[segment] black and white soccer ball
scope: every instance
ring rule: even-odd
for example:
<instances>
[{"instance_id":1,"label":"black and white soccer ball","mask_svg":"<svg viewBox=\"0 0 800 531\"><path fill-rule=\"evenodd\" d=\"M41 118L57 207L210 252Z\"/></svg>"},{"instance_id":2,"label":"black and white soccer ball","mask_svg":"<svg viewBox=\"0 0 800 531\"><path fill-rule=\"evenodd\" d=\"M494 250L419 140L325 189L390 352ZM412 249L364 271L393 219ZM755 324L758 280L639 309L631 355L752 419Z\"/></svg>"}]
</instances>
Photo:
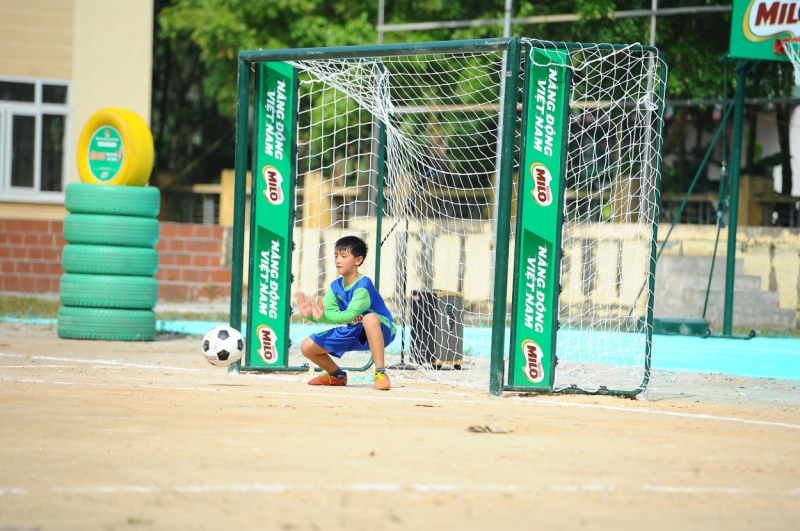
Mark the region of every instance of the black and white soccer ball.
<instances>
[{"instance_id":1,"label":"black and white soccer ball","mask_svg":"<svg viewBox=\"0 0 800 531\"><path fill-rule=\"evenodd\" d=\"M202 348L203 354L209 363L213 365L222 367L227 366L241 359L244 351L244 339L240 332L230 326L222 325L214 328L205 335L202 342Z\"/></svg>"}]
</instances>

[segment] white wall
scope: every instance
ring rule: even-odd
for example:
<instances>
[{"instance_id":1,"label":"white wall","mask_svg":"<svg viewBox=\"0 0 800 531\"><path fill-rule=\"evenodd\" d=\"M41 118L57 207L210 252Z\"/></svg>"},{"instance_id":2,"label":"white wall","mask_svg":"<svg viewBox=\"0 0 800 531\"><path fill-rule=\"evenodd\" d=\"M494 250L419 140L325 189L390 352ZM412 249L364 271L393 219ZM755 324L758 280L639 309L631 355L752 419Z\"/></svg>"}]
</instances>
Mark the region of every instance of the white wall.
<instances>
[{"instance_id":1,"label":"white wall","mask_svg":"<svg viewBox=\"0 0 800 531\"><path fill-rule=\"evenodd\" d=\"M0 75L65 80L71 79L72 73L74 4L73 0L0 0Z\"/></svg>"},{"instance_id":2,"label":"white wall","mask_svg":"<svg viewBox=\"0 0 800 531\"><path fill-rule=\"evenodd\" d=\"M795 107L793 111L790 126L790 143L791 163L793 175L793 187L791 196L800 196L800 107ZM782 166L776 166L773 171L776 192L782 192ZM773 113L772 118L772 129L776 131L776 126L774 122L775 117ZM777 145L777 131L774 136ZM769 154L765 148L765 156ZM773 153L778 151L776 148Z\"/></svg>"},{"instance_id":3,"label":"white wall","mask_svg":"<svg viewBox=\"0 0 800 531\"><path fill-rule=\"evenodd\" d=\"M153 0L75 0L74 20L73 75L72 154L76 152L80 133L87 119L96 111L105 107L122 107L137 112L149 125L151 114L152 46L153 30ZM78 181L77 164L70 168L72 181Z\"/></svg>"}]
</instances>

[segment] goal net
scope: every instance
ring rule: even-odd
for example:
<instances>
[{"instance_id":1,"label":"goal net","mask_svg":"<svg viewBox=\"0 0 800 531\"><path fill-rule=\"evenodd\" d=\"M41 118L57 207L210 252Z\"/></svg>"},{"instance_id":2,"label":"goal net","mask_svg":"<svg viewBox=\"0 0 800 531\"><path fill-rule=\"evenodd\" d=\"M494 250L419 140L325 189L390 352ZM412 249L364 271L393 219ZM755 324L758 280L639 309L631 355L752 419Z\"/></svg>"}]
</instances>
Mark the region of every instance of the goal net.
<instances>
[{"instance_id":1,"label":"goal net","mask_svg":"<svg viewBox=\"0 0 800 531\"><path fill-rule=\"evenodd\" d=\"M335 241L345 235L357 235L369 244L368 256L360 271L373 279L392 313L398 334L387 350L387 365L416 369L429 378L486 387L488 382L491 336L491 304L494 274L492 218L496 193L503 51L491 51L291 62L299 73L298 136L294 278L293 290L320 296L338 276L333 259ZM292 328L292 344L298 346L304 337L330 327L295 318ZM342 360L343 365L356 366L369 360L369 352L353 352ZM292 364L305 362L300 353L293 349Z\"/></svg>"},{"instance_id":2,"label":"goal net","mask_svg":"<svg viewBox=\"0 0 800 531\"><path fill-rule=\"evenodd\" d=\"M530 199L530 160L522 168L522 146L554 140L536 138L535 95L524 101L540 82L546 95L548 79L532 80L534 69L567 71L563 138L549 148L564 154L560 179L552 181L560 231L550 245L564 255L551 269L563 288L551 313L556 357L547 390L638 389L647 374L656 209L665 69L657 55L638 46L568 45L523 39L523 60L508 68L504 52L511 39L454 45L441 52L436 46L372 47L368 53L285 52L279 59L256 61L256 97L253 145L254 191L253 200L248 352L244 364L258 368L302 368L307 362L298 349L304 338L332 327L304 320L290 305L300 291L315 299L338 277L334 261L334 243L346 234L360 236L370 247L360 273L371 277L393 315L397 335L386 351L387 365L425 378L453 384L486 387L504 368L511 384L517 347L531 347L515 330L514 316L525 311L525 296L515 284L525 240L516 236L514 227L530 227L512 218ZM367 369L370 352L351 352L340 361L345 368ZM523 132L525 111L531 121Z\"/></svg>"},{"instance_id":3,"label":"goal net","mask_svg":"<svg viewBox=\"0 0 800 531\"><path fill-rule=\"evenodd\" d=\"M570 45L564 63L550 60L552 56L535 50L554 51L555 43L522 39L529 44L533 67L569 69L571 77L569 96L568 142L566 150L562 238L561 289L556 353L559 361L555 372L554 391L575 388L587 391L643 389L647 384L651 343L651 319L655 264L655 251L666 66L655 51L641 46Z\"/></svg>"}]
</instances>

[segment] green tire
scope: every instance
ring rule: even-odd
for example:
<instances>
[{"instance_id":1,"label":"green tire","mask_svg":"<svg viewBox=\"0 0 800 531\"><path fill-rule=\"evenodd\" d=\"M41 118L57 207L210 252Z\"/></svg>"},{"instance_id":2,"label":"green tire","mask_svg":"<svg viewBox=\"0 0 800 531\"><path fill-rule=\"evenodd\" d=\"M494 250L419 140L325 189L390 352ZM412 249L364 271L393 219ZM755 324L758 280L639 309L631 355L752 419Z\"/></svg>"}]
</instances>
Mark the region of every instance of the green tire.
<instances>
[{"instance_id":1,"label":"green tire","mask_svg":"<svg viewBox=\"0 0 800 531\"><path fill-rule=\"evenodd\" d=\"M62 305L76 307L135 309L153 309L157 303L158 295L158 284L156 279L152 277L134 276L95 275L72 274L68 273L61 276L60 291L60 298Z\"/></svg>"},{"instance_id":2,"label":"green tire","mask_svg":"<svg viewBox=\"0 0 800 531\"><path fill-rule=\"evenodd\" d=\"M151 276L156 274L158 267L158 252L154 249L148 248L88 245L80 244L68 244L63 248L62 257L62 265L65 272L70 273L104 275Z\"/></svg>"},{"instance_id":3,"label":"green tire","mask_svg":"<svg viewBox=\"0 0 800 531\"><path fill-rule=\"evenodd\" d=\"M109 245L151 248L155 246L158 241L159 231L159 223L157 219L151 218L90 214L70 214L65 217L63 228L65 241L74 244Z\"/></svg>"},{"instance_id":4,"label":"green tire","mask_svg":"<svg viewBox=\"0 0 800 531\"><path fill-rule=\"evenodd\" d=\"M148 310L132 310L61 307L58 314L58 334L60 338L77 339L90 339L120 341L152 340L155 338L156 324L155 312Z\"/></svg>"},{"instance_id":5,"label":"green tire","mask_svg":"<svg viewBox=\"0 0 800 531\"><path fill-rule=\"evenodd\" d=\"M101 214L124 216L149 217L156 217L160 209L160 193L157 187L119 186L81 183L75 182L69 184L66 188L65 207L70 213Z\"/></svg>"}]
</instances>

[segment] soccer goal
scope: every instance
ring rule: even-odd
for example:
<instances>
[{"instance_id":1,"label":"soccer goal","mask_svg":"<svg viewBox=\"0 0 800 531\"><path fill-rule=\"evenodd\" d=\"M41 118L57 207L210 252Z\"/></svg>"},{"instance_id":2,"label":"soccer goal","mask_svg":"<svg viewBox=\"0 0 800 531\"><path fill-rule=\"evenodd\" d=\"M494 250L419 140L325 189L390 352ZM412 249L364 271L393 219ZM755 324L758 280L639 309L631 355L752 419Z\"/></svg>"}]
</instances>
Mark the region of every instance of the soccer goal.
<instances>
[{"instance_id":1,"label":"soccer goal","mask_svg":"<svg viewBox=\"0 0 800 531\"><path fill-rule=\"evenodd\" d=\"M496 395L504 389L549 391L636 392L646 386L649 357L653 265L662 108L665 73L656 51L645 47L581 46L515 38L374 46L241 52L239 63L232 308L241 307L243 257L248 251L246 353L242 363L232 370L299 371L308 369L298 347L303 338L322 329L291 311L297 292L320 296L337 276L333 260L333 244L344 235L358 235L370 245L361 273L371 277L391 310L399 332L386 352L389 365L436 381L489 388ZM245 188L248 154L253 170L248 246L245 242ZM372 362L368 352L347 354L342 360L349 370L368 370ZM253 120L247 123L253 77ZM611 254L620 258L613 272ZM233 310L231 326L240 326Z\"/></svg>"}]
</instances>

